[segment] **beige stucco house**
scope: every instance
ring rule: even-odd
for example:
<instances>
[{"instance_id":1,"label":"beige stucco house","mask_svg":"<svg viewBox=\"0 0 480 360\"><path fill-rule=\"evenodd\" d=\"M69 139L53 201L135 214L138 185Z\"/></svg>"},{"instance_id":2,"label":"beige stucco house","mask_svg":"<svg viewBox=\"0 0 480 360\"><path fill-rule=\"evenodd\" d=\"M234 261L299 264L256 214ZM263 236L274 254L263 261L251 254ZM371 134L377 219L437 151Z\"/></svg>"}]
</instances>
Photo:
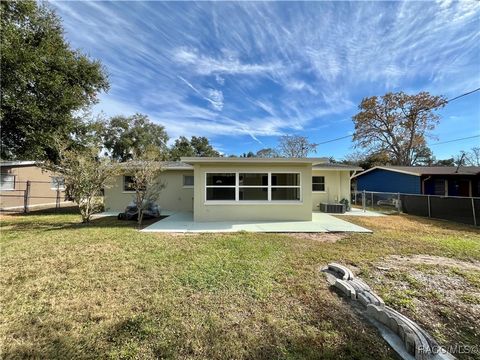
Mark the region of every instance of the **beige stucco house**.
<instances>
[{"instance_id":1,"label":"beige stucco house","mask_svg":"<svg viewBox=\"0 0 480 360\"><path fill-rule=\"evenodd\" d=\"M171 211L192 211L195 222L241 220L312 220L312 211L319 211L319 202L336 203L343 199L350 199L350 179L352 172L361 170L360 168L329 163L327 158L182 158L180 162L165 162L161 180L165 185L158 200L160 208ZM105 210L109 212L121 212L133 199L134 193L129 186L129 173L117 177L105 191Z\"/></svg>"}]
</instances>

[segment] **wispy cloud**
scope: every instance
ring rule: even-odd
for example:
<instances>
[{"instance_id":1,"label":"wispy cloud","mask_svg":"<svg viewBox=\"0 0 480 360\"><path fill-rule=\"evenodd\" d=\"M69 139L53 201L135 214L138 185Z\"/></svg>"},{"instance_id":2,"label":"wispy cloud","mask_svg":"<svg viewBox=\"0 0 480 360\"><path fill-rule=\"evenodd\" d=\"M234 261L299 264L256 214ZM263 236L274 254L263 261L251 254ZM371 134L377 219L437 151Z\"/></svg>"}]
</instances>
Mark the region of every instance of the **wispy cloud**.
<instances>
[{"instance_id":1,"label":"wispy cloud","mask_svg":"<svg viewBox=\"0 0 480 360\"><path fill-rule=\"evenodd\" d=\"M351 131L352 125L348 121L362 97L398 90L415 91L428 90L436 94L451 96L478 86L480 69L480 3L476 1L442 1L435 2L315 2L283 3L259 2L182 3L172 2L51 2L64 20L67 36L71 43L104 63L110 75L112 88L96 108L110 114L139 110L165 126L171 135L207 135L228 151L240 147L242 142L233 138L244 136L262 144L270 137L288 133L302 133L321 140Z\"/></svg>"},{"instance_id":2,"label":"wispy cloud","mask_svg":"<svg viewBox=\"0 0 480 360\"><path fill-rule=\"evenodd\" d=\"M199 54L196 49L177 48L173 52L174 59L183 65L192 67L197 74L201 75L222 74L245 75L250 75L265 74L279 69L283 66L279 63L273 64L251 64L243 63L232 54L225 57L215 58Z\"/></svg>"}]
</instances>

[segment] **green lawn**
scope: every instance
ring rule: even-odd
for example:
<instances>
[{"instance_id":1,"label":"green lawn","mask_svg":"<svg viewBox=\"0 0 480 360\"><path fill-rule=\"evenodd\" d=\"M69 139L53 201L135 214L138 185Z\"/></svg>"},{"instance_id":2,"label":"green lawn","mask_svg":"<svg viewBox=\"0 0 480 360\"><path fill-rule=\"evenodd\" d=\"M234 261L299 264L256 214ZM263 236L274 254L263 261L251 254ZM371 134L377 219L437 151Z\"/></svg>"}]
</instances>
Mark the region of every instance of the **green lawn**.
<instances>
[{"instance_id":1,"label":"green lawn","mask_svg":"<svg viewBox=\"0 0 480 360\"><path fill-rule=\"evenodd\" d=\"M419 321L445 345L461 343L473 345L480 336L480 273L475 266L480 263L480 231L471 227L405 216L392 216L384 218L350 218L351 221L374 230L374 234L357 234L345 236L298 236L240 233L228 234L178 235L139 233L131 223L109 218L98 219L88 226L79 224L79 215L66 213L54 215L1 216L1 272L2 301L0 330L2 358L91 358L270 359L274 358L377 359L393 358L393 354L373 329L352 313L350 305L330 290L319 269L332 260L352 266L391 305ZM390 260L389 255L413 256L418 254L432 255L432 262L406 265L401 258ZM429 288L430 278L434 278L440 286ZM435 263L445 258L451 262L441 266ZM455 280L452 290L446 285ZM459 354L459 358L475 357Z\"/></svg>"}]
</instances>

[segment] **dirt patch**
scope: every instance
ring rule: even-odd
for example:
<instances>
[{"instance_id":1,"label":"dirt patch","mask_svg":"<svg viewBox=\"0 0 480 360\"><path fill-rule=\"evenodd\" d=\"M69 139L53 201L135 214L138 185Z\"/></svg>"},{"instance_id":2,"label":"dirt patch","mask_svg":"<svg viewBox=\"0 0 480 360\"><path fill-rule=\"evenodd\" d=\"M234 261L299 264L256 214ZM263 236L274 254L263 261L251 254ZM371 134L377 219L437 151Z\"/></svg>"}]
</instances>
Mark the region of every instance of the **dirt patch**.
<instances>
[{"instance_id":1,"label":"dirt patch","mask_svg":"<svg viewBox=\"0 0 480 360\"><path fill-rule=\"evenodd\" d=\"M470 262L437 256L423 255L403 256L393 255L373 264L374 266L365 274L367 283L383 298L386 303L414 320L434 336L440 344L447 347L461 344L473 346L480 336L480 261L474 261ZM459 358L471 359L473 354L462 354Z\"/></svg>"},{"instance_id":2,"label":"dirt patch","mask_svg":"<svg viewBox=\"0 0 480 360\"><path fill-rule=\"evenodd\" d=\"M324 242L333 243L344 238L348 236L348 234L342 233L285 233L285 235L298 239L303 239L316 241L320 242Z\"/></svg>"},{"instance_id":3,"label":"dirt patch","mask_svg":"<svg viewBox=\"0 0 480 360\"><path fill-rule=\"evenodd\" d=\"M480 261L474 261L470 262L449 258L436 256L424 255L403 256L397 255L392 255L387 258L382 262L382 266L386 268L390 267L395 268L404 268L413 265L439 266L452 267L459 268L465 270L480 271Z\"/></svg>"}]
</instances>

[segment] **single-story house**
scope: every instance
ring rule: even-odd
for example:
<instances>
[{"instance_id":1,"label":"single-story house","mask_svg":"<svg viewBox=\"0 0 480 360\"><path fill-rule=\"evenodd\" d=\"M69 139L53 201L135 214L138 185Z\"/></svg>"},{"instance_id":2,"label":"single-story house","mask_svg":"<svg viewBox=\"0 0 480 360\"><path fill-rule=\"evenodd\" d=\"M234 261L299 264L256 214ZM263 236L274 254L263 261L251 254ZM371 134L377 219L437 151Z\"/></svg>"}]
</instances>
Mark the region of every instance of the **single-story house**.
<instances>
[{"instance_id":1,"label":"single-story house","mask_svg":"<svg viewBox=\"0 0 480 360\"><path fill-rule=\"evenodd\" d=\"M64 187L63 178L41 168L37 166L36 161L0 161L0 210L18 210L23 209L25 193L27 189L27 182L29 182L28 197L28 206L33 208L55 206L57 201L57 189L61 193L60 196L62 203L64 199Z\"/></svg>"},{"instance_id":2,"label":"single-story house","mask_svg":"<svg viewBox=\"0 0 480 360\"><path fill-rule=\"evenodd\" d=\"M357 174L353 178L355 183L354 186L357 191L391 192L397 193L414 194L437 195L446 196L476 197L480 196L480 167L466 166L457 167L423 166L377 166Z\"/></svg>"},{"instance_id":3,"label":"single-story house","mask_svg":"<svg viewBox=\"0 0 480 360\"><path fill-rule=\"evenodd\" d=\"M352 172L361 170L361 168L334 164L330 164L326 158L248 158L214 157L196 157L192 158L182 158L180 162L164 162L161 180L165 187L160 194L158 205L163 209L174 211L191 211L195 222L245 220L312 220L312 211L318 211L320 203L337 203L343 199L350 199L350 180ZM105 212L121 212L133 200L134 192L129 185L130 174L127 169L124 174L116 177L110 186L105 189L104 196Z\"/></svg>"}]
</instances>

